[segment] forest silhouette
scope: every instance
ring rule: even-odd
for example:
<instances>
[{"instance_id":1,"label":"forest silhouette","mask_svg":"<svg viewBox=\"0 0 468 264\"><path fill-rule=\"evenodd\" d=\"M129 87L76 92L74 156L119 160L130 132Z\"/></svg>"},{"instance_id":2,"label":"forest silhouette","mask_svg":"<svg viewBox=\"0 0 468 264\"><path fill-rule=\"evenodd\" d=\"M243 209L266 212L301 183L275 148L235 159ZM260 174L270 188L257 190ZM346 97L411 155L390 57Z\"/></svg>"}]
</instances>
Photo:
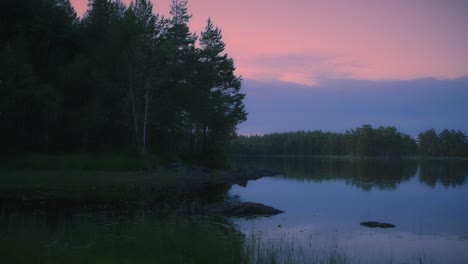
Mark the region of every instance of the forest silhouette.
<instances>
[{"instance_id":1,"label":"forest silhouette","mask_svg":"<svg viewBox=\"0 0 468 264\"><path fill-rule=\"evenodd\" d=\"M226 54L221 30L209 19L203 32L199 34L190 31L188 24L191 17L187 9L187 0L172 0L169 19L154 13L151 0L137 0L126 6L120 1L90 0L87 11L81 18L77 16L69 0L25 0L4 2L1 11L0 35L4 38L0 43L0 143L4 154L52 154L85 153L89 154L128 153L142 155L151 153L168 160L177 159L201 160L211 166L224 163L226 151L231 154L291 155L348 155L360 157L376 156L392 159L404 156L459 157L468 156L468 138L463 132L445 129L438 135L434 129L421 132L416 139L399 131L394 127L374 127L367 125L341 133L314 131L303 131L254 136L236 136L236 126L247 119L247 113L243 102L245 95L241 91L241 78L235 74L234 60Z\"/></svg>"},{"instance_id":2,"label":"forest silhouette","mask_svg":"<svg viewBox=\"0 0 468 264\"><path fill-rule=\"evenodd\" d=\"M381 127L374 128L370 125L364 125L354 129L348 130L344 133L324 132L320 130L312 131L301 131L237 137L229 146L229 152L233 154L250 155L283 155L330 156L377 157L388 159L397 159L410 156L431 157L468 157L468 146L467 135L460 131L445 129L438 134L432 129L419 133L416 139L405 133L399 131L394 127Z\"/></svg>"},{"instance_id":3,"label":"forest silhouette","mask_svg":"<svg viewBox=\"0 0 468 264\"><path fill-rule=\"evenodd\" d=\"M190 31L188 25L191 15L187 12L187 0L173 0L171 6L169 19L154 13L151 0L136 0L128 6L119 1L101 0L90 0L87 12L79 19L69 0L20 1L8 1L2 4L0 34L3 39L0 43L0 144L5 153L138 153L142 155L149 152L167 156L203 157L208 160L220 156L222 143L234 136L237 124L245 120L247 115L243 103L244 94L240 92L241 78L235 75L234 60L224 53L225 46L220 29L209 19L203 32L199 35Z\"/></svg>"}]
</instances>

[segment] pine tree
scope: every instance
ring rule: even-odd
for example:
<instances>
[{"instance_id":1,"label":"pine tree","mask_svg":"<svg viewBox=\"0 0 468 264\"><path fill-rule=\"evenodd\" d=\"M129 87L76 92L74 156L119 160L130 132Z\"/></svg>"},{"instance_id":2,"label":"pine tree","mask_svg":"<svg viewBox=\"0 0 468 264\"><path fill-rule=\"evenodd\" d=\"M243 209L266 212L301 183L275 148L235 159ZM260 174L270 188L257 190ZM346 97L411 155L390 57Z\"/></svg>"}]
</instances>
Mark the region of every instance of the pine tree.
<instances>
[{"instance_id":1,"label":"pine tree","mask_svg":"<svg viewBox=\"0 0 468 264\"><path fill-rule=\"evenodd\" d=\"M168 22L168 27L164 32L160 46L160 54L159 59L163 61L164 67L161 73L157 97L158 107L157 115L158 125L157 123L159 137L162 142L161 151L165 152L174 153L182 151L187 148L187 135L191 134L193 124L191 114L191 109L193 105L193 96L196 91L193 86L193 82L196 70L196 64L198 57L195 45L197 38L197 34L191 33L187 23L191 17L187 12L187 1L173 0L171 6L171 17Z\"/></svg>"},{"instance_id":2,"label":"pine tree","mask_svg":"<svg viewBox=\"0 0 468 264\"><path fill-rule=\"evenodd\" d=\"M246 120L247 113L242 102L245 95L240 92L241 84L241 78L236 76L234 72L235 70L233 59L228 57L228 55L223 53L225 49L225 44L222 39L221 30L213 25L209 18L205 29L201 34L200 44L201 48L200 53L200 64L203 65L204 73L202 79L204 83L202 84L208 92L208 105L209 113L205 114L202 126L203 132L203 152L210 151L207 146L217 146L229 137L235 135L236 126L240 123Z\"/></svg>"},{"instance_id":3,"label":"pine tree","mask_svg":"<svg viewBox=\"0 0 468 264\"><path fill-rule=\"evenodd\" d=\"M192 16L188 14L188 10L187 6L188 4L187 0L172 0L171 4L170 15L172 16L171 23L173 26L180 25L186 25L189 21Z\"/></svg>"}]
</instances>

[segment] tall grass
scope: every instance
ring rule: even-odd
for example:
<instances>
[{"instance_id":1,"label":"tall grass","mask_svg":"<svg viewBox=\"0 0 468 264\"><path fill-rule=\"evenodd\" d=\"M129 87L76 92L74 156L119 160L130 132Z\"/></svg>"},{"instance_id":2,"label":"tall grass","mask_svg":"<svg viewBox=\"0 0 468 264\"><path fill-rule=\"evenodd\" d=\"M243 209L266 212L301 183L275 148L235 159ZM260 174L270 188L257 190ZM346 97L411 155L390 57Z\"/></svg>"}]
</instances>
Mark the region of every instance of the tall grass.
<instances>
[{"instance_id":1,"label":"tall grass","mask_svg":"<svg viewBox=\"0 0 468 264\"><path fill-rule=\"evenodd\" d=\"M351 258L345 254L339 251L336 241L335 241L330 245L321 249L316 249L312 247L312 243L308 243L309 247L305 249L303 245L296 245L293 241L281 239L278 240L264 239L260 233L253 232L246 239L244 247L244 263L265 264L302 264L342 264L359 263L359 261Z\"/></svg>"},{"instance_id":2,"label":"tall grass","mask_svg":"<svg viewBox=\"0 0 468 264\"><path fill-rule=\"evenodd\" d=\"M246 236L243 242L243 263L248 264L339 264L378 263L391 264L395 263L428 264L435 263L431 256L423 253L415 256L382 255L368 256L352 256L347 253L345 249L339 247L337 239L333 237L326 241L321 241L317 244L311 235L308 237L308 241L297 243L292 239L283 236L277 239L268 238L262 237L261 233L252 231L250 235Z\"/></svg>"}]
</instances>

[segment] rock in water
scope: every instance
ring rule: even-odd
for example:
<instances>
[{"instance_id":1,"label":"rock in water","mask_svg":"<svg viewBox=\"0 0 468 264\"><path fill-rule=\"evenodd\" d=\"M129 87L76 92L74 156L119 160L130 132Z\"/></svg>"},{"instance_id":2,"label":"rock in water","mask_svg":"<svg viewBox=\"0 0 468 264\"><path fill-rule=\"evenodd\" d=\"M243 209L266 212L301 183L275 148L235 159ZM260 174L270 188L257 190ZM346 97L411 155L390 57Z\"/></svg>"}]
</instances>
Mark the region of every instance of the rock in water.
<instances>
[{"instance_id":1,"label":"rock in water","mask_svg":"<svg viewBox=\"0 0 468 264\"><path fill-rule=\"evenodd\" d=\"M220 203L212 204L205 207L205 213L215 215L241 216L263 216L274 215L279 214L285 212L259 203L247 202L222 202Z\"/></svg>"},{"instance_id":2,"label":"rock in water","mask_svg":"<svg viewBox=\"0 0 468 264\"><path fill-rule=\"evenodd\" d=\"M384 228L395 228L395 225L388 223L384 223L373 221L370 221L366 222L361 222L360 225L372 228L377 228L375 227Z\"/></svg>"}]
</instances>

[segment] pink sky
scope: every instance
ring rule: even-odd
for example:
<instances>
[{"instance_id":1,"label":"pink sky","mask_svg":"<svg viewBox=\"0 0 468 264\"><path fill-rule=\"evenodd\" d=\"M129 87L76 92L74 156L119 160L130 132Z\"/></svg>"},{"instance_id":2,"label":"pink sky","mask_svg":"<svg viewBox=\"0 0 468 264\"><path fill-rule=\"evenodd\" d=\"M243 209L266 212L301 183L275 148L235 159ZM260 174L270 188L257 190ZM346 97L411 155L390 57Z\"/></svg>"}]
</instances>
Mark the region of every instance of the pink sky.
<instances>
[{"instance_id":1,"label":"pink sky","mask_svg":"<svg viewBox=\"0 0 468 264\"><path fill-rule=\"evenodd\" d=\"M370 0L328 0L324 1L302 0L189 0L189 12L193 14L190 26L192 31L199 32L203 29L208 17L223 30L224 39L227 44L227 53L236 60L237 72L245 78L266 81L282 81L310 85L318 84L319 77L373 80L409 80L429 77L447 79L468 76L468 1L460 0L394 0L390 1ZM155 12L168 15L170 0L154 0ZM87 9L87 0L71 0L80 16Z\"/></svg>"}]
</instances>

